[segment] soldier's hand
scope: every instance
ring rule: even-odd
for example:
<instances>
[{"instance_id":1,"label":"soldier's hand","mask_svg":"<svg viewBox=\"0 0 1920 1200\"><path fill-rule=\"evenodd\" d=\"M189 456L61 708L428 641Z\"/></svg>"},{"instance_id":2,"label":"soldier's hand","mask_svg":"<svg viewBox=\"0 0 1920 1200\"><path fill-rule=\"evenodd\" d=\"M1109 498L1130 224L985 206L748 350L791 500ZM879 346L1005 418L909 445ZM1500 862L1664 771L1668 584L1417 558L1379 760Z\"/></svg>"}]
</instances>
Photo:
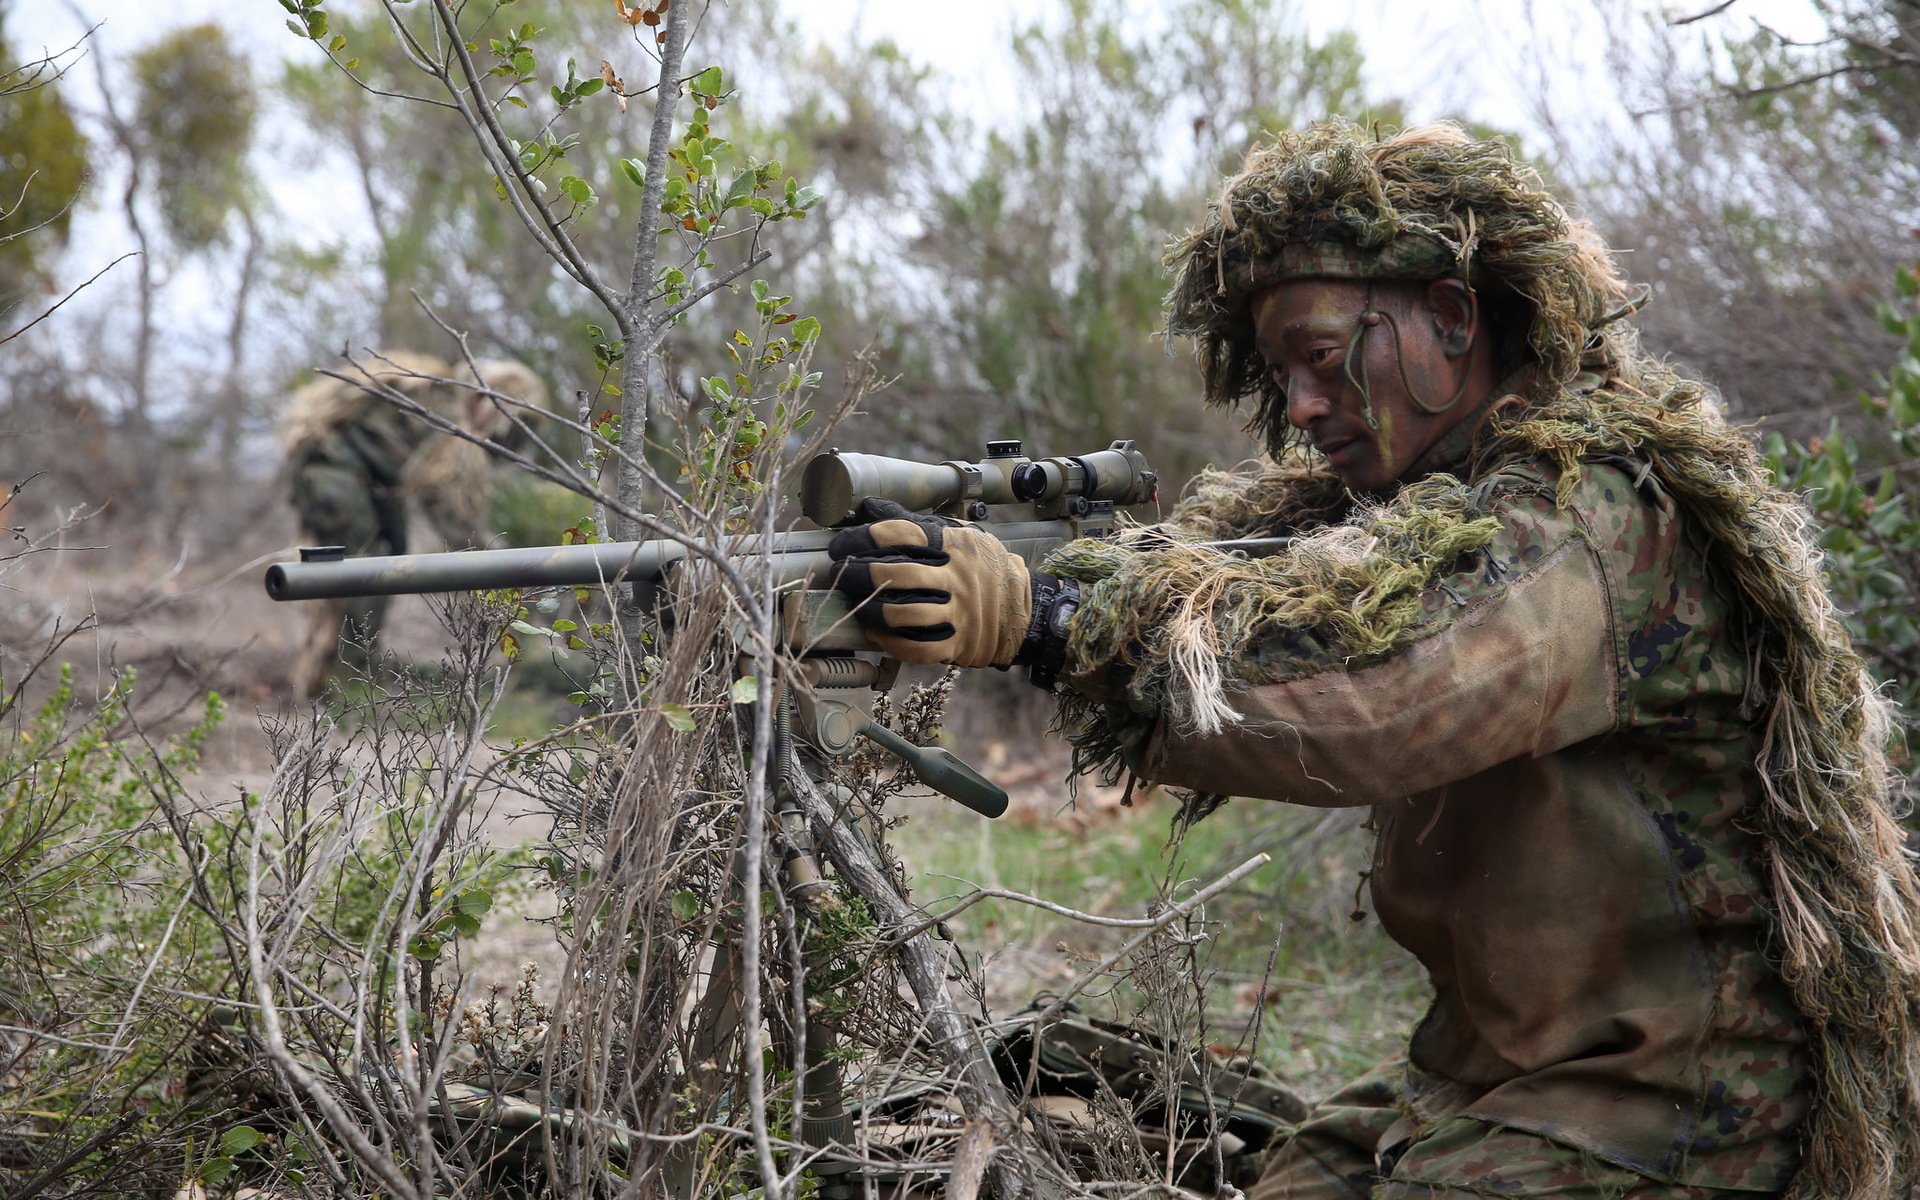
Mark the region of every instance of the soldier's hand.
<instances>
[{"instance_id":1,"label":"soldier's hand","mask_svg":"<svg viewBox=\"0 0 1920 1200\"><path fill-rule=\"evenodd\" d=\"M842 565L835 584L848 598L876 646L903 661L975 667L1012 665L1027 633L1032 611L1031 579L1025 562L988 533L958 522L911 512L893 501L869 498L863 502L861 514L869 523L841 530L831 541L827 552Z\"/></svg>"}]
</instances>

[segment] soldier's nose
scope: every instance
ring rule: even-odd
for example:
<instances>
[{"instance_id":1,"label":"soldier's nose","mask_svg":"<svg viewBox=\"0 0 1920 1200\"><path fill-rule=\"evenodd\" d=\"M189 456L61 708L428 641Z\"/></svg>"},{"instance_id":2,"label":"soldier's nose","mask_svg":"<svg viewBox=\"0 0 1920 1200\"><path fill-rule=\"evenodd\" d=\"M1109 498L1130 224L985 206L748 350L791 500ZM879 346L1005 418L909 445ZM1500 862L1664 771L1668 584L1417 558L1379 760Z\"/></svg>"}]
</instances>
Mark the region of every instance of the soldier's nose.
<instances>
[{"instance_id":1,"label":"soldier's nose","mask_svg":"<svg viewBox=\"0 0 1920 1200\"><path fill-rule=\"evenodd\" d=\"M1287 422L1298 429L1305 431L1316 421L1326 416L1331 410L1331 402L1326 396L1310 392L1294 391L1289 396L1286 412Z\"/></svg>"}]
</instances>

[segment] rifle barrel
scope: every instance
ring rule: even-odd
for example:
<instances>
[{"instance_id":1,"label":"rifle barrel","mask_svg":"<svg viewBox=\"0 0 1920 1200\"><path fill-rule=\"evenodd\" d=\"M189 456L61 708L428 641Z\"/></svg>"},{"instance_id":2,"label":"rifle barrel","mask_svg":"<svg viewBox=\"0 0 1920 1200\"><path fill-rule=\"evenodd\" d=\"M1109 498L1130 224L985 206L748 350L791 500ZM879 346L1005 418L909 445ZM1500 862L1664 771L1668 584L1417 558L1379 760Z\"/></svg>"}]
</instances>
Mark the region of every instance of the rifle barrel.
<instances>
[{"instance_id":1,"label":"rifle barrel","mask_svg":"<svg viewBox=\"0 0 1920 1200\"><path fill-rule=\"evenodd\" d=\"M289 601L384 595L466 592L495 589L656 581L689 551L679 542L657 538L649 541L437 553L276 563L268 568L264 584L272 600ZM771 535L734 535L722 541L722 552L734 559L749 560L769 557L775 586L831 587L836 568L825 550L835 530L802 530ZM987 527L1013 551L1034 563L1079 531L1066 520L997 523Z\"/></svg>"},{"instance_id":2,"label":"rifle barrel","mask_svg":"<svg viewBox=\"0 0 1920 1200\"><path fill-rule=\"evenodd\" d=\"M350 558L272 564L266 573L265 588L273 600L288 601L383 595L465 592L495 589L658 581L673 564L689 555L684 544L658 538L647 541ZM772 535L771 546L763 535L734 535L724 542L724 554L737 559L769 558L775 586L831 587L835 570L826 548L834 530L801 530ZM1067 520L995 523L984 527L1033 565L1081 531ZM1267 538L1208 543L1212 548L1258 556L1279 551L1291 539Z\"/></svg>"},{"instance_id":3,"label":"rifle barrel","mask_svg":"<svg viewBox=\"0 0 1920 1200\"><path fill-rule=\"evenodd\" d=\"M668 539L642 541L408 555L354 557L334 560L274 563L267 571L265 585L271 599L286 601L382 595L466 592L511 587L564 586L658 580L666 569L689 553L684 545ZM824 570L830 563L824 548L831 535L824 530L775 535L780 581ZM729 540L726 552L737 557L765 554L761 535L740 535Z\"/></svg>"}]
</instances>

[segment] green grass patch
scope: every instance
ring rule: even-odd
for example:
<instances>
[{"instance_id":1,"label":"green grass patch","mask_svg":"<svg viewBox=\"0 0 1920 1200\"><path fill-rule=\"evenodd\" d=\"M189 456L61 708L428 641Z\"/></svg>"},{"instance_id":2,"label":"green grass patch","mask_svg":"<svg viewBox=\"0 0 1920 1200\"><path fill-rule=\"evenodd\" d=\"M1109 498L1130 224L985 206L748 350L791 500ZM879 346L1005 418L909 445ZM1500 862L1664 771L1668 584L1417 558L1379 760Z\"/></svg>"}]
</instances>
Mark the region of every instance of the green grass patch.
<instances>
[{"instance_id":1,"label":"green grass patch","mask_svg":"<svg viewBox=\"0 0 1920 1200\"><path fill-rule=\"evenodd\" d=\"M1428 996L1424 974L1365 910L1364 880L1372 839L1353 817L1254 801L1236 801L1200 823L1175 845L1169 842L1170 804L1152 801L1081 828L1034 816L987 822L944 801L914 799L905 805L912 818L892 835L893 845L909 867L913 900L941 913L978 886L1017 891L1098 916L1139 917L1195 891L1263 850L1274 860L1207 905L1203 940L1176 949L1165 978L1188 991L1182 1036L1248 1050L1293 1087L1315 1098L1383 1061L1400 1055ZM1018 902L987 899L948 922L958 943L981 964L995 1010L1006 1012L1037 993L1059 993L1126 942L1133 930L1093 926ZM1151 995L1151 971L1095 984L1076 1001L1094 1015L1141 1024L1141 1013L1167 1009ZM1205 1022L1193 1015L1193 978L1203 980Z\"/></svg>"}]
</instances>

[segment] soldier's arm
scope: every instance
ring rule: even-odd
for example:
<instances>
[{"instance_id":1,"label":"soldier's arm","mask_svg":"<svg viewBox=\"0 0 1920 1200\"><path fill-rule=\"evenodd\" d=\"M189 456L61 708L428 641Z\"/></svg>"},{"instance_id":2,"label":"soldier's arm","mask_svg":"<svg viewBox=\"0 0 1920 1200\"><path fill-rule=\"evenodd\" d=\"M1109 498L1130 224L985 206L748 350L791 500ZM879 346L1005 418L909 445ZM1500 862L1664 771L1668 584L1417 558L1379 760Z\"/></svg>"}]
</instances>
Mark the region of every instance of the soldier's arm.
<instances>
[{"instance_id":1,"label":"soldier's arm","mask_svg":"<svg viewBox=\"0 0 1920 1200\"><path fill-rule=\"evenodd\" d=\"M1611 479L1612 502L1598 520L1578 502L1564 513L1542 492L1517 495L1497 508L1503 527L1494 541L1424 592L1424 617L1415 639L1389 655L1352 665L1335 663L1274 683L1229 685L1225 699L1243 718L1210 735L1183 731L1172 721L1158 720L1134 766L1145 778L1199 790L1325 806L1366 805L1444 786L1516 757L1544 755L1615 729L1618 717L1621 652L1612 593L1632 556L1633 531L1642 508L1624 477L1610 468L1595 468ZM1591 482L1579 490L1583 498L1605 490Z\"/></svg>"}]
</instances>

